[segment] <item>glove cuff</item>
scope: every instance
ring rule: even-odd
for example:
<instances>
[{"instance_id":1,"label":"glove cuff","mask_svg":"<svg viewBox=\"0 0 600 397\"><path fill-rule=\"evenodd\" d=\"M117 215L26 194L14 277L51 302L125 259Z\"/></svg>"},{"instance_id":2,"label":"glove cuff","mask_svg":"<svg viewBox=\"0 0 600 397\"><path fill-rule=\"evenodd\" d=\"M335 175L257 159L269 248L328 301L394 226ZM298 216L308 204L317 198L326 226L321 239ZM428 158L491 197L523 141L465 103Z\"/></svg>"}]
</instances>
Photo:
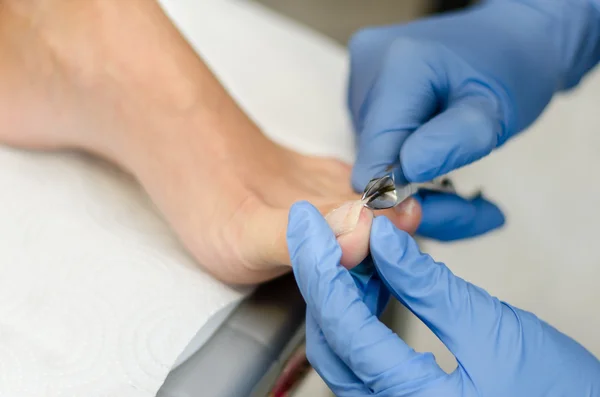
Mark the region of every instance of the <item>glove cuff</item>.
<instances>
[{"instance_id":1,"label":"glove cuff","mask_svg":"<svg viewBox=\"0 0 600 397\"><path fill-rule=\"evenodd\" d=\"M536 9L548 17L553 28L560 31L558 44L561 64L561 78L555 91L568 90L578 85L581 80L600 60L600 0L561 0L557 1L539 0L516 0L521 3Z\"/></svg>"}]
</instances>

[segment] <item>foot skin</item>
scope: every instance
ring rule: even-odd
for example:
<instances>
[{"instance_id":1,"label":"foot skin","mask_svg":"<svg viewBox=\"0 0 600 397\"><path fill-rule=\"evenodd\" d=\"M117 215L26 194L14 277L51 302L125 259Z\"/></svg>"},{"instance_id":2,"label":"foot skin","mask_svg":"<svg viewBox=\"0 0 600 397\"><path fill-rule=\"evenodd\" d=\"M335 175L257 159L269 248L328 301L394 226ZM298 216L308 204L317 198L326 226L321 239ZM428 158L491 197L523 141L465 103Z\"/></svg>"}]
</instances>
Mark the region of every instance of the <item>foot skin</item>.
<instances>
[{"instance_id":1,"label":"foot skin","mask_svg":"<svg viewBox=\"0 0 600 397\"><path fill-rule=\"evenodd\" d=\"M60 0L4 0L0 7L0 141L10 145L38 149L76 148L107 158L135 176L148 193L188 249L205 269L221 280L236 284L261 282L289 271L289 258L285 239L289 207L296 201L307 200L316 205L325 217L335 209L359 198L350 187L350 167L336 160L304 156L277 145L265 137L239 108L173 26L156 3L145 0L90 0L83 2ZM352 217L329 220L342 247L344 266L353 267L367 255L369 233L373 215L368 209L353 207ZM420 220L420 207L414 202L397 211L389 210L383 213L402 229L414 232Z\"/></svg>"}]
</instances>

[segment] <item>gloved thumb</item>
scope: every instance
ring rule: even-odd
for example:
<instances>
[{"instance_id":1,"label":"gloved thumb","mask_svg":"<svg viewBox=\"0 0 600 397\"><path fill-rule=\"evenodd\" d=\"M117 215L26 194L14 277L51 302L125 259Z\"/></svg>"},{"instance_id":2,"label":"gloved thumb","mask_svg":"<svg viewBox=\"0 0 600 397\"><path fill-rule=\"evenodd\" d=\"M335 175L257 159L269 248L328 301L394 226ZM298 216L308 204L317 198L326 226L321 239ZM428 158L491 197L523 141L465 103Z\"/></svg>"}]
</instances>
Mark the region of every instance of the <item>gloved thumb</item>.
<instances>
[{"instance_id":1,"label":"gloved thumb","mask_svg":"<svg viewBox=\"0 0 600 397\"><path fill-rule=\"evenodd\" d=\"M503 127L499 105L493 95L485 92L479 92L479 87L466 85L465 89L464 97L451 98L447 109L424 124L406 139L400 151L400 156L403 172L408 180L418 182L428 181L471 163L483 157L488 154L501 143Z\"/></svg>"},{"instance_id":2,"label":"gloved thumb","mask_svg":"<svg viewBox=\"0 0 600 397\"><path fill-rule=\"evenodd\" d=\"M330 228L311 204L299 202L293 206L290 215L287 237L294 274L301 292L307 304L307 310L313 316L318 327L327 341L328 347L321 342L318 351L306 351L309 356L321 355L338 368L329 367L338 375L344 373L343 366L332 357L338 356L352 372L371 390L371 394L383 395L383 391L415 389L415 377L423 383L419 387L431 382L435 383L446 375L436 364L431 354L421 354L414 351L377 319L372 307L365 304L350 272L339 265L341 251ZM409 395L404 392L399 392L392 395ZM344 382L351 380L346 376ZM315 348L314 344L308 348Z\"/></svg>"},{"instance_id":3,"label":"gloved thumb","mask_svg":"<svg viewBox=\"0 0 600 397\"><path fill-rule=\"evenodd\" d=\"M393 42L376 81L361 105L359 110L354 112L364 115L354 123L358 133L358 150L352 176L354 190L362 191L372 177L383 172L389 166L400 161L400 150L406 139L435 113L439 99L437 94L442 83L438 73L431 67L430 58L437 59L437 51L429 49L430 45L409 39L403 39ZM403 183L407 182L401 168L398 168L397 181Z\"/></svg>"},{"instance_id":4,"label":"gloved thumb","mask_svg":"<svg viewBox=\"0 0 600 397\"><path fill-rule=\"evenodd\" d=\"M396 40L391 46L378 78L362 106L363 120L356 125L359 130L358 154L353 173L353 187L360 191L373 176L382 172L388 165L400 163L397 179L402 182L425 182L470 163L489 153L502 142L504 135L503 114L498 97L492 89L478 82L479 73L453 53L443 47L430 43L406 38ZM452 73L448 72L448 63L453 63Z\"/></svg>"}]
</instances>

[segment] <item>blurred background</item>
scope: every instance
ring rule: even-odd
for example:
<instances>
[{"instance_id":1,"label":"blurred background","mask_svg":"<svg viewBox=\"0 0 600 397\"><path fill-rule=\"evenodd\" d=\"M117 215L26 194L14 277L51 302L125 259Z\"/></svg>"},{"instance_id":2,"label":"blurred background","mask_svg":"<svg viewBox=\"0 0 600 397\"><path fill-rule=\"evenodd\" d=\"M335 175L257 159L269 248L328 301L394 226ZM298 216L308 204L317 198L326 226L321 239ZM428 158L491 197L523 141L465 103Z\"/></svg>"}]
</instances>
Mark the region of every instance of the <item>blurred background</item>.
<instances>
[{"instance_id":1,"label":"blurred background","mask_svg":"<svg viewBox=\"0 0 600 397\"><path fill-rule=\"evenodd\" d=\"M366 26L390 24L410 21L424 16L453 11L474 4L478 0L250 0L261 4L275 11L307 26L333 39L342 45L346 45L351 35L359 29ZM404 335L409 314L403 306L395 302L391 302L383 316L383 320L395 331L400 335ZM314 371L307 378L296 393L295 397L323 397L333 395Z\"/></svg>"},{"instance_id":2,"label":"blurred background","mask_svg":"<svg viewBox=\"0 0 600 397\"><path fill-rule=\"evenodd\" d=\"M424 15L448 11L463 8L476 0L253 0L306 25L334 39L344 45L353 32L364 26L396 23L404 21L409 21Z\"/></svg>"}]
</instances>

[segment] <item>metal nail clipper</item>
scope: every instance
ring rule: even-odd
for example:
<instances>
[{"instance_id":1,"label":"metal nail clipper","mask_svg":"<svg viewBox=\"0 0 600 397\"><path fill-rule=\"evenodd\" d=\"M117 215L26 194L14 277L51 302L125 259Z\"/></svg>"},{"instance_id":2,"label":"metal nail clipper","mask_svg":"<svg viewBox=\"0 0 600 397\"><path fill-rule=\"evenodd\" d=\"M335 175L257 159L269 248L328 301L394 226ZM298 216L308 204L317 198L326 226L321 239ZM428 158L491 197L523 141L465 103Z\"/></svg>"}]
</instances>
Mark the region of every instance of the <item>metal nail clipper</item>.
<instances>
[{"instance_id":1,"label":"metal nail clipper","mask_svg":"<svg viewBox=\"0 0 600 397\"><path fill-rule=\"evenodd\" d=\"M399 165L392 165L387 168L383 175L373 178L366 186L363 193L362 200L365 204L365 206L373 210L380 210L392 208L398 205L421 189L443 193L457 193L450 179L446 178L440 178L424 183L397 184L395 178L394 172Z\"/></svg>"}]
</instances>

